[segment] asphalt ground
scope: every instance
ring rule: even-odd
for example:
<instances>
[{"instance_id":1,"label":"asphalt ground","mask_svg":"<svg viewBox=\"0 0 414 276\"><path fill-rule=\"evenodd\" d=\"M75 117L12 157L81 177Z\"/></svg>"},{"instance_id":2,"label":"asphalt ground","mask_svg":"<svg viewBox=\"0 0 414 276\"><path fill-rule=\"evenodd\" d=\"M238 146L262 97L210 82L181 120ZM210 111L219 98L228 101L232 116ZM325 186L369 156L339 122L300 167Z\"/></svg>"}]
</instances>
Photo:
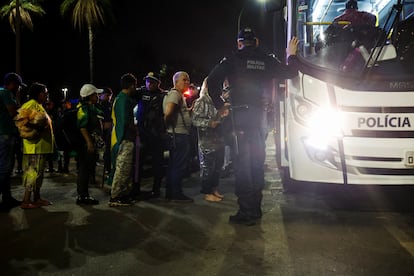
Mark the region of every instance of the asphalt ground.
<instances>
[{"instance_id":1,"label":"asphalt ground","mask_svg":"<svg viewBox=\"0 0 414 276\"><path fill-rule=\"evenodd\" d=\"M358 187L330 185L297 185L295 193L284 194L275 162L275 149L270 136L267 142L267 169L265 174L266 184L263 194L263 218L256 226L233 225L228 223L228 217L237 211L237 200L233 193L234 181L232 177L221 179L220 190L225 196L224 201L217 203L206 202L200 193L199 174L195 172L185 179L183 184L185 193L195 199L194 203L172 203L161 199L136 202L132 207L112 208L108 206L109 194L100 184L90 186L91 195L100 200L100 204L95 206L76 206L76 175L75 164L71 163L70 174L46 174L42 194L44 198L53 201L54 205L33 210L12 209L8 212L0 212L0 275L192 275L221 275L225 276L254 275L365 275L414 275L414 203L414 186L398 187ZM21 198L23 191L19 177L14 177L12 191L15 198ZM150 190L152 178L147 176L143 182L143 189ZM97 176L102 172L102 166L97 166Z\"/></svg>"},{"instance_id":2,"label":"asphalt ground","mask_svg":"<svg viewBox=\"0 0 414 276\"><path fill-rule=\"evenodd\" d=\"M200 192L199 175L196 171L183 181L184 192L196 201L192 203L173 203L160 199L140 201L129 207L113 208L108 206L109 194L107 189L101 187L102 166L97 166L97 184L89 186L91 195L100 200L100 204L95 206L76 206L76 171L74 162L70 163L70 174L46 173L41 192L42 198L52 201L54 205L32 210L23 210L18 207L6 212L0 213L1 228L0 275L273 275L274 270L283 275L289 274L289 266L286 258L288 249L281 245L276 246L272 241L285 235L277 214L276 196L280 193L279 176L274 163L274 147L268 146L267 166L273 169L266 173L266 187L263 199L263 217L259 224L251 227L228 224L228 217L236 212L238 208L234 192L234 182L232 177L222 178L219 187L225 197L223 201L218 203L206 202ZM12 194L20 200L23 192L20 176L13 176ZM150 190L152 181L151 176L143 180L143 190ZM286 264L281 270L280 260L285 260Z\"/></svg>"}]
</instances>

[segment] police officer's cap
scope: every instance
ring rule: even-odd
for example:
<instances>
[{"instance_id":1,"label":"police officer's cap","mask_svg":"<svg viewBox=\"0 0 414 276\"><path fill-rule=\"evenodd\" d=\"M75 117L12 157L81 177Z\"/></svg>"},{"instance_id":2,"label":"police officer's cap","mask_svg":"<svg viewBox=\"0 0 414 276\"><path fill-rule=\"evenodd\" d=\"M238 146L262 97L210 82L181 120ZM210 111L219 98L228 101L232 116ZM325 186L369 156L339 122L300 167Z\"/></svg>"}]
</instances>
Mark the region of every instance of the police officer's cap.
<instances>
[{"instance_id":1,"label":"police officer's cap","mask_svg":"<svg viewBox=\"0 0 414 276\"><path fill-rule=\"evenodd\" d=\"M149 80L153 80L159 83L161 82L160 79L159 75L157 73L153 72L149 72L144 78L144 80L151 79Z\"/></svg>"},{"instance_id":2,"label":"police officer's cap","mask_svg":"<svg viewBox=\"0 0 414 276\"><path fill-rule=\"evenodd\" d=\"M256 40L256 37L253 30L249 27L244 27L246 28L241 29L238 35L238 41L252 41Z\"/></svg>"}]
</instances>

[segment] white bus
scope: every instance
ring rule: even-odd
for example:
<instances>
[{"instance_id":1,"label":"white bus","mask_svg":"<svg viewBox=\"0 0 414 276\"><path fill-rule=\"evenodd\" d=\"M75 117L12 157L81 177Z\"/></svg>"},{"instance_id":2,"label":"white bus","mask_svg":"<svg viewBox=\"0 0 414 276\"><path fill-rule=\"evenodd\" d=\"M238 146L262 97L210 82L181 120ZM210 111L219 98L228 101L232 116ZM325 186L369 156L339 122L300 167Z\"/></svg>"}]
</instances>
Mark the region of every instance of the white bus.
<instances>
[{"instance_id":1,"label":"white bus","mask_svg":"<svg viewBox=\"0 0 414 276\"><path fill-rule=\"evenodd\" d=\"M278 92L276 129L278 136L276 140L277 157L284 187L288 188L292 181L344 184L375 185L414 185L414 2L395 0L369 0L358 1L359 10L369 12L377 16L376 26L358 26L348 22L332 23L335 17L341 14L345 7L345 1L333 0L286 0L285 12L287 41L294 35L300 39L298 55L299 63L299 73L297 78L284 82L284 92Z\"/></svg>"}]
</instances>

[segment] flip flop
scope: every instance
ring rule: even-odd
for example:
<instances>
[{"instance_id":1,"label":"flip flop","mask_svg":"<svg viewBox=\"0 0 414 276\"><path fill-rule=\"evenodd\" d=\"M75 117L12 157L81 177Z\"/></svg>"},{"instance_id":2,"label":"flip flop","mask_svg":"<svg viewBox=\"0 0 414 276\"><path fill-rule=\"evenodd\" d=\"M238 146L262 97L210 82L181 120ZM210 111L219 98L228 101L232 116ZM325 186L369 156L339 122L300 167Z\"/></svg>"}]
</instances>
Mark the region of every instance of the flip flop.
<instances>
[{"instance_id":1,"label":"flip flop","mask_svg":"<svg viewBox=\"0 0 414 276\"><path fill-rule=\"evenodd\" d=\"M213 194L206 194L204 198L206 201L213 202L218 202L222 201L222 199L218 197Z\"/></svg>"},{"instance_id":2,"label":"flip flop","mask_svg":"<svg viewBox=\"0 0 414 276\"><path fill-rule=\"evenodd\" d=\"M218 191L214 191L213 194L215 196L221 199L224 199L224 195L219 193Z\"/></svg>"},{"instance_id":3,"label":"flip flop","mask_svg":"<svg viewBox=\"0 0 414 276\"><path fill-rule=\"evenodd\" d=\"M29 203L22 203L20 206L21 209L33 209L40 208L40 206L32 203L31 202Z\"/></svg>"}]
</instances>

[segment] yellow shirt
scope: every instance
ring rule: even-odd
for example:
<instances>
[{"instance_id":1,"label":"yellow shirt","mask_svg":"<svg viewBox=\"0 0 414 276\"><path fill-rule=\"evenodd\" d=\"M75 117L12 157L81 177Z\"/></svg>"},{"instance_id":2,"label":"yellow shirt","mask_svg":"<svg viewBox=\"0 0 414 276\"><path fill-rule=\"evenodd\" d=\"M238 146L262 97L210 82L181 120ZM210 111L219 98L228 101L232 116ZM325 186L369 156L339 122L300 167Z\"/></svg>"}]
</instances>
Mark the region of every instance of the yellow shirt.
<instances>
[{"instance_id":1,"label":"yellow shirt","mask_svg":"<svg viewBox=\"0 0 414 276\"><path fill-rule=\"evenodd\" d=\"M54 138L53 131L52 122L46 111L41 104L39 104L36 100L32 99L22 105L21 109L35 110L38 112L44 113L47 118L47 124L45 128L40 131L40 135L39 139L33 140L23 139L23 154L44 154L53 153L54 149Z\"/></svg>"}]
</instances>

